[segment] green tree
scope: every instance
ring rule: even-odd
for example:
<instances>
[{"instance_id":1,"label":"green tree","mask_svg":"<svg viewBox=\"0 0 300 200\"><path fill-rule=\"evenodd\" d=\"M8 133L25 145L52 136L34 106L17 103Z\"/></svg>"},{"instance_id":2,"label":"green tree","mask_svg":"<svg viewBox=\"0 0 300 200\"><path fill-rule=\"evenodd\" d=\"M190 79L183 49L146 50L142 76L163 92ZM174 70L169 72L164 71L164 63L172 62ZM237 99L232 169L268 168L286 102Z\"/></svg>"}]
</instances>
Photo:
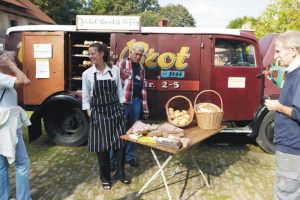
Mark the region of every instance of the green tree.
<instances>
[{"instance_id":1,"label":"green tree","mask_svg":"<svg viewBox=\"0 0 300 200\"><path fill-rule=\"evenodd\" d=\"M160 8L159 3L158 5L158 0L139 0L137 4L136 5L138 12L151 11L153 11L154 12L159 10Z\"/></svg>"},{"instance_id":2,"label":"green tree","mask_svg":"<svg viewBox=\"0 0 300 200\"><path fill-rule=\"evenodd\" d=\"M147 11L143 12L136 15L142 16L141 17L142 26L156 26L158 21L162 19L163 19L163 15L162 17L159 13L152 11Z\"/></svg>"},{"instance_id":3,"label":"green tree","mask_svg":"<svg viewBox=\"0 0 300 200\"><path fill-rule=\"evenodd\" d=\"M175 4L170 4L164 7L163 7L159 10L159 14L165 18L169 20L169 26L176 27L188 27L195 26L195 21L193 17L183 5L179 4L173 5Z\"/></svg>"},{"instance_id":4,"label":"green tree","mask_svg":"<svg viewBox=\"0 0 300 200\"><path fill-rule=\"evenodd\" d=\"M270 4L269 4L263 13L258 19L257 23L255 24L254 28L258 37L262 37L270 33L275 32L283 32L290 29L296 30L300 30L300 1L298 0L275 0Z\"/></svg>"},{"instance_id":5,"label":"green tree","mask_svg":"<svg viewBox=\"0 0 300 200\"><path fill-rule=\"evenodd\" d=\"M142 17L142 26L156 26L156 24L159 20L168 18L169 22L169 26L195 26L195 22L192 16L185 7L179 4L175 5L171 4L162 8L161 9L158 3L158 0L30 0L35 4L58 24L71 24L75 19L76 15L80 14L103 15L138 15Z\"/></svg>"},{"instance_id":6,"label":"green tree","mask_svg":"<svg viewBox=\"0 0 300 200\"><path fill-rule=\"evenodd\" d=\"M256 25L257 19L257 18L250 17L246 16L245 16L241 18L237 18L229 22L229 24L225 27L228 28L234 28L238 29L242 28L243 25L246 24L250 23L252 27L255 23Z\"/></svg>"},{"instance_id":7,"label":"green tree","mask_svg":"<svg viewBox=\"0 0 300 200\"><path fill-rule=\"evenodd\" d=\"M84 6L86 2L84 1L86 0L29 0L36 5L45 13L50 17L58 24L72 24L72 23L75 19L76 14L81 14L85 12L85 8Z\"/></svg>"},{"instance_id":8,"label":"green tree","mask_svg":"<svg viewBox=\"0 0 300 200\"><path fill-rule=\"evenodd\" d=\"M156 11L159 9L159 5L157 0L90 0L88 6L89 7L88 12L90 14L94 14L121 15L129 15L134 14L141 13L145 11Z\"/></svg>"}]
</instances>

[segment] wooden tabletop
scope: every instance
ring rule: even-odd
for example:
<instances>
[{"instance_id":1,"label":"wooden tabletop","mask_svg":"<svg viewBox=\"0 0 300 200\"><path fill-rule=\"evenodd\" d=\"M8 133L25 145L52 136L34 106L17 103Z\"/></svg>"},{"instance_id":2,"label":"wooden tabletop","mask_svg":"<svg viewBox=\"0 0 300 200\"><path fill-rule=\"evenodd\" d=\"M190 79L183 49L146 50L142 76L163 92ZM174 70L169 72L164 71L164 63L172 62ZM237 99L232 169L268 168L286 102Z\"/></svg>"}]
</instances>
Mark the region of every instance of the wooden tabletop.
<instances>
[{"instance_id":1,"label":"wooden tabletop","mask_svg":"<svg viewBox=\"0 0 300 200\"><path fill-rule=\"evenodd\" d=\"M184 137L189 138L191 142L191 144L190 146L178 149L167 147L163 146L158 143L152 143L142 142L138 140L131 139L128 135L122 135L121 138L125 140L133 142L153 148L166 152L174 154L180 153L198 144L208 138L216 134L222 130L226 128L227 127L222 125L219 129L211 130L206 130L202 129L197 126L189 127L191 128L184 129Z\"/></svg>"}]
</instances>

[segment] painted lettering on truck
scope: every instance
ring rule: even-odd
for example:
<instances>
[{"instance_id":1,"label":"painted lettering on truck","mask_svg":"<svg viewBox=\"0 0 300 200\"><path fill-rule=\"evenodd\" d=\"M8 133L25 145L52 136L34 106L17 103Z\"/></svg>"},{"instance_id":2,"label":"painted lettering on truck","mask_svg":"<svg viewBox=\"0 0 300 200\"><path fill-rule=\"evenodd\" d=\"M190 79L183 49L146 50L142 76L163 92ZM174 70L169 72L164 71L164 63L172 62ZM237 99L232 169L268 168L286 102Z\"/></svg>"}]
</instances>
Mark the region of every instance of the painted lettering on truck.
<instances>
[{"instance_id":1,"label":"painted lettering on truck","mask_svg":"<svg viewBox=\"0 0 300 200\"><path fill-rule=\"evenodd\" d=\"M187 80L167 80L167 78L178 79L185 79L185 72L188 68L188 64L187 60L190 56L189 49L191 48L187 47L181 47L179 52L175 54L174 52L164 52L160 54L153 49L149 47L149 44L143 41L137 41L135 38L126 43L126 46L122 50L120 54L120 58L122 59L126 58L129 53L129 50L133 44L137 42L137 43L141 44L144 48L145 55L141 62L145 67L151 70L158 67L161 71L160 72L160 78L165 80L154 80L148 79L146 86L149 90L185 90L185 91L189 90L198 91L199 89L199 81Z\"/></svg>"},{"instance_id":2,"label":"painted lettering on truck","mask_svg":"<svg viewBox=\"0 0 300 200\"><path fill-rule=\"evenodd\" d=\"M133 39L128 42L127 42L125 47L122 50L120 54L120 58L126 58L126 56L129 52L129 50L134 43L136 42L140 44L144 47L145 57L141 61L142 64L149 69L154 69L155 67L159 67L163 70L167 70L173 67L174 65L176 70L183 70L187 68L188 64L185 60L190 57L189 51L189 47L181 47L180 51L175 55L173 52L165 52L160 55L157 51L156 53L153 48L149 48L149 44L142 41L137 41ZM176 72L174 73L169 73L167 74L176 75L181 73ZM183 78L185 77L180 77Z\"/></svg>"}]
</instances>

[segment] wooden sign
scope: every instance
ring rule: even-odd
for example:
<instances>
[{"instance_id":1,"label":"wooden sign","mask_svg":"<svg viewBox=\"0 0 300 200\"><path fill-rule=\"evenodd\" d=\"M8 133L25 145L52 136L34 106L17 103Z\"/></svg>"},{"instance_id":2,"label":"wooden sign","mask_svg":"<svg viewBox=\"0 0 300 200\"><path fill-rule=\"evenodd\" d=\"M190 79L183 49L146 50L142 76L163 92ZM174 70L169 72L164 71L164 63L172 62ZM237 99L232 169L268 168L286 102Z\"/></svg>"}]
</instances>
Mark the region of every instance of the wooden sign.
<instances>
[{"instance_id":1,"label":"wooden sign","mask_svg":"<svg viewBox=\"0 0 300 200\"><path fill-rule=\"evenodd\" d=\"M103 15L77 15L76 18L76 26L77 30L93 30L114 31L135 31L139 32L141 29L141 17L139 16L123 16Z\"/></svg>"}]
</instances>

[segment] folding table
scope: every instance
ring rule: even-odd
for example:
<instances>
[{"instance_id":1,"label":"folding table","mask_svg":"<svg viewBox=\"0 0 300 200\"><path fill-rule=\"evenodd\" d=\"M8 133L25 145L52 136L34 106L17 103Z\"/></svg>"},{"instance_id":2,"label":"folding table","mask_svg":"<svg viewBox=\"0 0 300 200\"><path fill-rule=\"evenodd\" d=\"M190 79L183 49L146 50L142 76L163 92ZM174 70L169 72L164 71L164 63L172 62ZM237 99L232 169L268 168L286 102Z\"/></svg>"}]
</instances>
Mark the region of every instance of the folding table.
<instances>
[{"instance_id":1,"label":"folding table","mask_svg":"<svg viewBox=\"0 0 300 200\"><path fill-rule=\"evenodd\" d=\"M218 129L212 130L205 130L200 128L196 126L195 126L185 129L184 130L184 137L189 138L191 142L190 146L178 149L163 146L158 143L150 143L144 142L137 140L132 139L127 135L125 135L121 136L122 139L133 142L149 147L159 169L158 170L144 185L139 191L137 195L138 196L142 195L141 194L152 181L160 174L161 174L166 190L168 197L169 200L173 200L172 199L163 169L166 167L175 154L184 153L182 152L189 153L192 148L193 147L208 138L216 134L225 128L226 128L226 126L222 126ZM157 149L170 154L167 159L163 162L163 164L160 163L154 149ZM207 187L209 187L210 186L205 176L200 168L197 163L193 155L190 155L194 164L205 181Z\"/></svg>"}]
</instances>

